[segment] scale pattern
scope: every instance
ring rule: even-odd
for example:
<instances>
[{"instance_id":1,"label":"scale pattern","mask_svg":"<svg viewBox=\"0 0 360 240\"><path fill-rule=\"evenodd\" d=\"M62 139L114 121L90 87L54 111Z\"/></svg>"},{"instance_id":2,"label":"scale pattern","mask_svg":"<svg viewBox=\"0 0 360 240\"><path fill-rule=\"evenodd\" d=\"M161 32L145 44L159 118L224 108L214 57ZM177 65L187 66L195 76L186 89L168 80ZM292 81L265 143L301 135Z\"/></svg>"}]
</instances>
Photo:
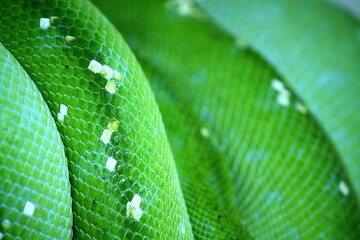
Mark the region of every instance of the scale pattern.
<instances>
[{"instance_id":1,"label":"scale pattern","mask_svg":"<svg viewBox=\"0 0 360 240\"><path fill-rule=\"evenodd\" d=\"M242 235L240 230L245 228L254 239L358 239L360 235L360 213L354 189L330 140L312 113L298 107L303 101L279 74L256 54L216 26L209 20L196 13L198 8L184 15L185 6L189 1L171 1L178 3L173 5L166 1L158 1L132 0L98 5L123 34L136 54L152 84L164 121L176 162L195 237L201 239L247 238L246 234ZM288 91L289 105L279 100L279 87L274 89L274 78L283 85L282 93ZM351 191L346 195L339 187L344 181ZM115 4L125 11L119 16L113 11ZM225 237L224 225L230 233ZM210 205L208 199L217 199ZM214 211L216 205L221 207ZM206 219L212 219L209 224Z\"/></svg>"},{"instance_id":2,"label":"scale pattern","mask_svg":"<svg viewBox=\"0 0 360 240\"><path fill-rule=\"evenodd\" d=\"M73 231L74 239L192 239L192 232L174 164L165 134L161 118L149 85L131 52L121 37L100 12L87 1L6 1L1 4L2 12L7 14L0 19L0 39L29 74L37 86L49 107L53 116L56 120L62 104L67 107L67 113L62 120L55 121L64 144L69 166L74 224ZM87 68L92 59L121 73L122 78L116 82L117 88L116 93L111 93L105 89L108 80L101 74L95 73ZM131 200L136 193L142 198L140 205L143 215L137 220L131 215L127 215L127 202ZM112 172L105 165L111 156L117 163ZM40 18L50 18L50 27L40 28ZM111 135L103 135L106 129L111 129Z\"/></svg>"},{"instance_id":3,"label":"scale pattern","mask_svg":"<svg viewBox=\"0 0 360 240\"><path fill-rule=\"evenodd\" d=\"M216 23L235 37L243 39L259 52L285 77L296 92L300 94L305 102L309 104L309 109L319 121L335 145L357 192L358 200L360 204L360 136L360 113L359 109L360 103L359 93L360 89L360 83L356 80L360 74L360 68L356 65L360 60L360 39L359 35L360 23L357 19L353 18L338 8L324 1L304 1L300 3L284 0L273 1L263 0L248 1L244 0L229 0L225 6L221 0L194 0Z\"/></svg>"},{"instance_id":4,"label":"scale pattern","mask_svg":"<svg viewBox=\"0 0 360 240\"><path fill-rule=\"evenodd\" d=\"M252 51L234 44L235 40L208 21L193 15L187 16L174 5L158 0L107 1L98 4L119 28L131 45L151 82L151 89L134 57L122 38L100 13L87 1L7 1L3 3L6 14L0 21L0 39L17 59L35 82L55 118L67 107L67 113L56 123L61 136L69 163L69 172L73 202L74 239L252 239L312 239L316 238L358 239L360 235L358 225L360 221L359 210L352 186L330 141L311 113L305 114L296 109L296 102L301 100L287 83L271 67ZM110 80L98 73L96 68L87 69L92 59L117 71L122 75L121 81L116 82L117 88L105 89ZM292 98L288 106L282 106L278 100L279 95L272 87L272 78L280 79ZM127 215L126 204L138 193L142 198L140 206L144 214L137 220ZM55 16L57 20L46 29L39 29L39 19ZM351 193L345 195L338 186L342 181L348 184ZM165 133L157 105L152 95L154 91L162 113L168 139ZM116 162L115 168L106 164L111 156ZM173 151L176 167L170 149L170 145Z\"/></svg>"},{"instance_id":5,"label":"scale pattern","mask_svg":"<svg viewBox=\"0 0 360 240\"><path fill-rule=\"evenodd\" d=\"M5 239L71 239L72 223L71 201L68 169L63 147L54 121L49 110L33 82L12 55L0 43L0 61L3 67L0 73L0 172L1 179L0 184L0 232ZM35 207L33 214L31 210L32 203Z\"/></svg>"}]
</instances>

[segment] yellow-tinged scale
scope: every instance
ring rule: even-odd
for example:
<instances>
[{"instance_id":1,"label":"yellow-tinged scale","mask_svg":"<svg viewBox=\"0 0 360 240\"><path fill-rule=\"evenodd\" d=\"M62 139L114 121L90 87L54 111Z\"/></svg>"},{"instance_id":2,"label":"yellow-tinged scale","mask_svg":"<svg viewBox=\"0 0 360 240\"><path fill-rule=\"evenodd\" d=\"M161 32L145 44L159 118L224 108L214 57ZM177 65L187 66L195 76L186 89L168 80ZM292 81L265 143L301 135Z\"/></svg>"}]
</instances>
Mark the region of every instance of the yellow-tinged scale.
<instances>
[{"instance_id":1,"label":"yellow-tinged scale","mask_svg":"<svg viewBox=\"0 0 360 240\"><path fill-rule=\"evenodd\" d=\"M57 118L60 123L63 123L64 122L64 118L65 116L61 113L60 112L57 114Z\"/></svg>"},{"instance_id":2,"label":"yellow-tinged scale","mask_svg":"<svg viewBox=\"0 0 360 240\"><path fill-rule=\"evenodd\" d=\"M6 230L10 228L11 223L8 219L4 219L1 224L4 230Z\"/></svg>"},{"instance_id":3,"label":"yellow-tinged scale","mask_svg":"<svg viewBox=\"0 0 360 240\"><path fill-rule=\"evenodd\" d=\"M117 130L119 126L119 121L115 119L111 119L108 124L107 127L107 129L113 132Z\"/></svg>"},{"instance_id":4,"label":"yellow-tinged scale","mask_svg":"<svg viewBox=\"0 0 360 240\"><path fill-rule=\"evenodd\" d=\"M102 76L108 80L112 79L113 77L113 69L106 65L103 65L100 72Z\"/></svg>"},{"instance_id":5,"label":"yellow-tinged scale","mask_svg":"<svg viewBox=\"0 0 360 240\"><path fill-rule=\"evenodd\" d=\"M142 199L138 194L135 194L132 199L131 202L127 202L127 207L126 216L129 217L133 218L138 221L139 221L141 217L143 212L142 211L140 207L140 206Z\"/></svg>"},{"instance_id":6,"label":"yellow-tinged scale","mask_svg":"<svg viewBox=\"0 0 360 240\"><path fill-rule=\"evenodd\" d=\"M278 94L277 100L278 102L281 106L285 106L285 107L289 105L290 103L290 93L286 90L283 91Z\"/></svg>"},{"instance_id":7,"label":"yellow-tinged scale","mask_svg":"<svg viewBox=\"0 0 360 240\"><path fill-rule=\"evenodd\" d=\"M109 82L108 80L105 86L105 88L110 94L114 94L115 93L117 89L117 85L116 84L113 80L109 80Z\"/></svg>"},{"instance_id":8,"label":"yellow-tinged scale","mask_svg":"<svg viewBox=\"0 0 360 240\"><path fill-rule=\"evenodd\" d=\"M107 127L108 128L104 130L100 138L101 140L104 144L108 144L110 141L112 133L118 129L119 125L119 121L115 119L111 119L108 124Z\"/></svg>"},{"instance_id":9,"label":"yellow-tinged scale","mask_svg":"<svg viewBox=\"0 0 360 240\"><path fill-rule=\"evenodd\" d=\"M59 17L55 16L51 16L50 19L50 25L55 26L53 25L58 25L59 23Z\"/></svg>"},{"instance_id":10,"label":"yellow-tinged scale","mask_svg":"<svg viewBox=\"0 0 360 240\"><path fill-rule=\"evenodd\" d=\"M116 70L114 70L113 74L114 80L119 81L120 81L122 77L120 73Z\"/></svg>"},{"instance_id":11,"label":"yellow-tinged scale","mask_svg":"<svg viewBox=\"0 0 360 240\"><path fill-rule=\"evenodd\" d=\"M76 39L74 36L65 36L65 40L66 44L70 45L74 44L74 43Z\"/></svg>"}]
</instances>

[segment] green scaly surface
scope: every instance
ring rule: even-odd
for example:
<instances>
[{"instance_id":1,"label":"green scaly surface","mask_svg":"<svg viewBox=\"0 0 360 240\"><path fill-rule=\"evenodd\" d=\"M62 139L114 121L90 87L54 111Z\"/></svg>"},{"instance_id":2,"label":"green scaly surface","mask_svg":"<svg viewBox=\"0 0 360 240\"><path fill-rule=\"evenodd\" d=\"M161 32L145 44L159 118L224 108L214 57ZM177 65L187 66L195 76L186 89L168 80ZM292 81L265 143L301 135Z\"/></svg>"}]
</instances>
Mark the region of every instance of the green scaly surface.
<instances>
[{"instance_id":1,"label":"green scaly surface","mask_svg":"<svg viewBox=\"0 0 360 240\"><path fill-rule=\"evenodd\" d=\"M72 218L70 188L67 162L61 140L54 121L49 110L35 85L20 65L6 49L0 43L0 60L2 67L0 74L0 174L0 232L4 239L71 239L72 229ZM34 215L29 216L24 213L25 206L28 201L35 205Z\"/></svg>"},{"instance_id":2,"label":"green scaly surface","mask_svg":"<svg viewBox=\"0 0 360 240\"><path fill-rule=\"evenodd\" d=\"M69 160L70 180L72 188L75 239L191 239L193 234L196 239L247 239L252 237L262 239L296 239L333 238L359 239L359 210L353 190L347 197L340 193L338 186L340 181L349 181L334 148L322 129L311 114L303 115L295 110L294 100L300 100L288 86L292 93L292 103L287 109L276 103L276 93L271 87L271 78L280 78L268 64L250 50L237 48L232 38L209 22L177 15L176 8L166 8L165 1L124 1L115 5L99 5L117 25L137 54L150 80L162 112L169 139L176 160L177 174L174 166L160 116L147 81L125 43L100 13L85 1L14 2L4 1L6 16L1 17L0 38L36 83L55 118L62 103L70 107L64 123L56 122ZM123 79L116 94L110 95L104 89L105 79L85 69L92 58L121 71ZM139 221L125 217L126 202L130 200L136 192L144 198L141 204L144 214ZM110 120L115 118L120 121L120 126L106 146L100 140L100 136ZM59 15L60 23L45 30L39 29L39 18ZM119 160L115 172L109 172L105 167L106 160L110 155ZM192 232L177 177L178 172L190 219ZM76 40L71 46L64 42L65 35L75 36ZM206 128L209 135L200 132Z\"/></svg>"},{"instance_id":3,"label":"green scaly surface","mask_svg":"<svg viewBox=\"0 0 360 240\"><path fill-rule=\"evenodd\" d=\"M251 0L230 0L225 4L220 0L194 0L218 25L237 38L241 39L254 48L272 64L284 77L294 89L305 101L314 115L319 121L329 135L340 155L354 185L360 204L360 113L359 109L360 105L360 83L358 79L360 72L360 22L346 13L323 1Z\"/></svg>"},{"instance_id":4,"label":"green scaly surface","mask_svg":"<svg viewBox=\"0 0 360 240\"><path fill-rule=\"evenodd\" d=\"M133 55L121 37L105 18L87 1L1 1L0 40L17 59L36 84L49 107L55 119L61 103L69 107L63 123L57 122L57 126L64 144L69 167L74 221L73 229L74 239L192 239L192 232L174 164L164 131L161 118L148 83ZM95 74L86 68L92 59L118 70L123 76L116 93L112 95L104 89L106 81L100 74ZM139 221L126 217L126 205L137 192L142 198L141 207L143 214ZM119 129L112 134L110 143L106 145L99 139L111 119L119 120ZM59 16L59 23L47 29L39 29L39 18L47 18L52 16ZM106 162L110 156L117 160L116 170L112 172L105 168ZM63 40L66 35L73 36L77 39L70 45Z\"/></svg>"},{"instance_id":5,"label":"green scaly surface","mask_svg":"<svg viewBox=\"0 0 360 240\"><path fill-rule=\"evenodd\" d=\"M339 190L340 180L351 184L333 145L311 113L303 114L296 110L295 103L301 100L286 83L286 88L292 92L290 106L286 108L278 105L276 100L277 94L270 84L273 78L281 78L268 64L250 50L237 47L235 40L208 21L187 16L179 16L176 4L172 7L164 1L139 1L106 2L99 2L99 6L123 34L138 57L152 85L160 107L176 162L191 221L193 225L194 236L198 239L246 238L247 234L241 235L238 230L244 226L254 239L357 239L360 235L358 224L360 220L360 214L354 191L350 190L350 196L344 196ZM205 199L213 199L214 195L221 209L213 212L214 203L210 204ZM205 221L224 212L226 220ZM209 129L209 136L204 138L200 133L202 127ZM117 14L116 7L122 10L122 14ZM227 232L221 228L228 223Z\"/></svg>"}]
</instances>

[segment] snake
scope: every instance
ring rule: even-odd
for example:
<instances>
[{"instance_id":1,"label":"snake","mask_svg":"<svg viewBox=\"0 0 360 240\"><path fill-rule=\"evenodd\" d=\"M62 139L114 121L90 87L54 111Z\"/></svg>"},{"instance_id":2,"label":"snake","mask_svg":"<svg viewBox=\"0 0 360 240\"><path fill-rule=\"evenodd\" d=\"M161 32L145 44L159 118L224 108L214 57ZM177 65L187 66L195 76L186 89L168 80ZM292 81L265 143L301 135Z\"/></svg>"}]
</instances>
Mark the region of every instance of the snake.
<instances>
[{"instance_id":1,"label":"snake","mask_svg":"<svg viewBox=\"0 0 360 240\"><path fill-rule=\"evenodd\" d=\"M14 0L2 0L0 8L0 59L1 63L0 84L0 222L0 239L278 239L358 239L360 215L359 205L350 180L330 139L302 99L287 81L261 56L250 48L234 43L234 38L205 17L195 8L183 8L174 1L128 1L99 3L82 0ZM186 6L190 1L179 1Z\"/></svg>"}]
</instances>

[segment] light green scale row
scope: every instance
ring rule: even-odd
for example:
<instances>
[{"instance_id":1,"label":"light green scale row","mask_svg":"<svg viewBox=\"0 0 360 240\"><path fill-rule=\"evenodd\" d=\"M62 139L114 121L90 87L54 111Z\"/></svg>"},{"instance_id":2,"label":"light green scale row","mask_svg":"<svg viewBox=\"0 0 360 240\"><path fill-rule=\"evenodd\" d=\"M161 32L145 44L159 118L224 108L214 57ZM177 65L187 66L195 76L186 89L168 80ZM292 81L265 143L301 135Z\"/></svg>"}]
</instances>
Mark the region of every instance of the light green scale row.
<instances>
[{"instance_id":1,"label":"light green scale row","mask_svg":"<svg viewBox=\"0 0 360 240\"><path fill-rule=\"evenodd\" d=\"M0 60L2 67L0 74L0 195L0 234L6 239L20 238L25 239L71 239L72 233L72 218L70 188L68 168L63 146L54 121L46 104L37 88L21 66L7 50L0 43Z\"/></svg>"}]
</instances>

